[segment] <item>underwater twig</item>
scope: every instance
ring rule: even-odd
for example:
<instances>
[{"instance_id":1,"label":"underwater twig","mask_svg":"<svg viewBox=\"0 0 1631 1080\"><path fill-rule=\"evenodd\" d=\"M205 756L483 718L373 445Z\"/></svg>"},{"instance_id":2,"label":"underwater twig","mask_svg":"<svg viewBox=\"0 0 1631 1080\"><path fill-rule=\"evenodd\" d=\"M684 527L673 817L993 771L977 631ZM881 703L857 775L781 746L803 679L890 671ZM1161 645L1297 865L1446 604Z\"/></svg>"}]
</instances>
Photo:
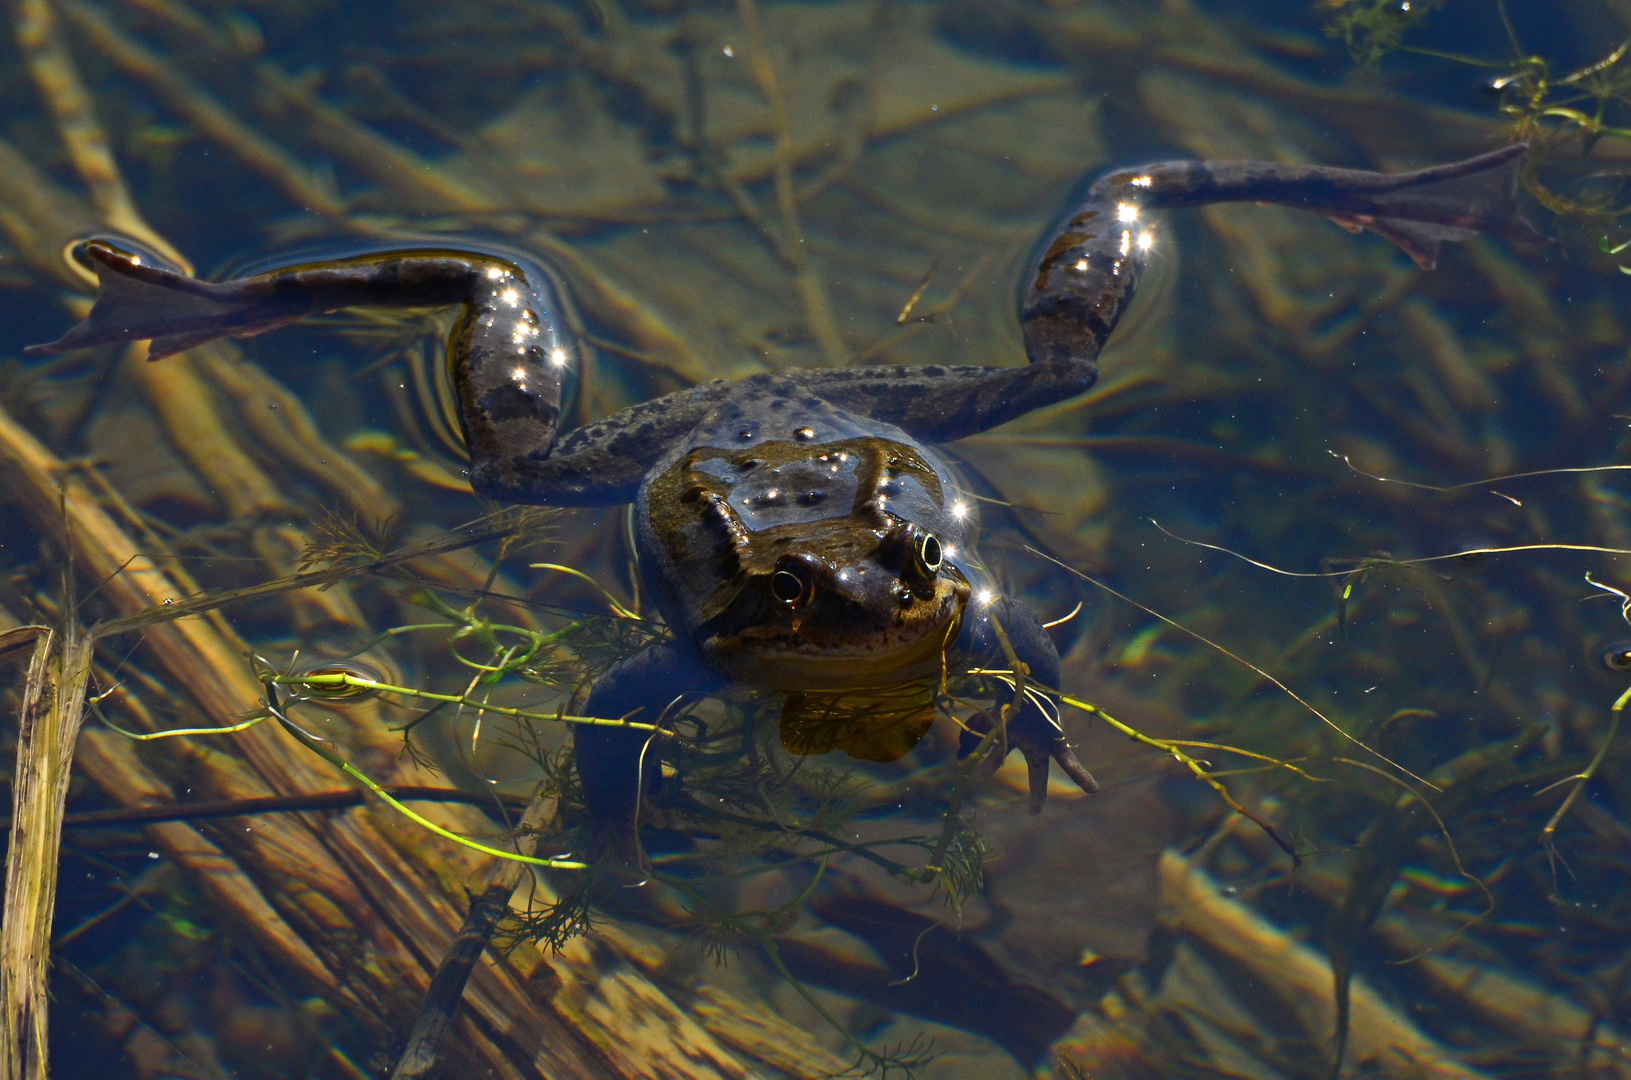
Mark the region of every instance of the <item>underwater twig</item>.
<instances>
[{"instance_id":1,"label":"underwater twig","mask_svg":"<svg viewBox=\"0 0 1631 1080\"><path fill-rule=\"evenodd\" d=\"M420 1080L434 1070L440 1047L476 962L489 944L501 919L508 914L510 899L521 879L523 865L515 861L504 861L491 868L485 887L473 895L468 913L452 945L436 969L408 1041L392 1073L391 1080ZM518 855L531 856L536 849L539 835L557 819L557 797L540 791L529 805L515 831L514 841Z\"/></svg>"},{"instance_id":2,"label":"underwater twig","mask_svg":"<svg viewBox=\"0 0 1631 1080\"><path fill-rule=\"evenodd\" d=\"M1100 719L1129 738L1173 757L1197 778L1212 788L1231 809L1254 823L1290 857L1294 866L1301 864L1301 857L1294 848L1271 824L1241 804L1204 764L1182 750L1181 743L1163 740L1147 735L1117 720L1096 705L1061 694L1061 702ZM1302 773L1286 762L1276 761L1275 763Z\"/></svg>"},{"instance_id":3,"label":"underwater twig","mask_svg":"<svg viewBox=\"0 0 1631 1080\"><path fill-rule=\"evenodd\" d=\"M1025 550L1058 566L1203 643L1252 671L1271 683L1346 740L1364 750L1405 775L1438 792L1438 787L1372 748L1343 729L1275 676L1210 639L1116 590L1105 583L1032 546L1026 545ZM1292 576L1327 576L1298 574Z\"/></svg>"}]
</instances>

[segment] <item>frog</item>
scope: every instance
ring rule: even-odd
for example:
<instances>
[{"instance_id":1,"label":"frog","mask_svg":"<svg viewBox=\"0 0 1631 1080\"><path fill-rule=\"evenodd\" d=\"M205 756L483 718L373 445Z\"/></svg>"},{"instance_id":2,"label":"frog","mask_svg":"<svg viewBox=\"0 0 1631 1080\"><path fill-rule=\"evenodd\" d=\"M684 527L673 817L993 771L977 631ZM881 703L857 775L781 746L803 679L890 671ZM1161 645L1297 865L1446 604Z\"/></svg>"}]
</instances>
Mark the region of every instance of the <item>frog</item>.
<instances>
[{"instance_id":1,"label":"frog","mask_svg":"<svg viewBox=\"0 0 1631 1080\"><path fill-rule=\"evenodd\" d=\"M84 320L31 356L143 340L153 361L218 338L261 334L319 314L360 306L457 307L446 348L447 374L459 406L472 490L488 500L570 507L633 504L635 547L645 585L670 633L597 677L580 711L588 717L648 726L573 725L574 754L590 824L586 858L639 862L641 809L662 782L663 742L654 735L683 703L741 688L783 695L782 741L793 753L845 752L859 760L898 761L927 733L936 689L951 672L1006 671L995 705L963 726L958 754L1024 758L1030 813L1044 810L1053 766L1086 795L1099 785L1075 754L1060 720L1061 661L1041 616L1002 589L979 558L976 504L943 446L1086 392L1098 377L1097 359L1132 298L1170 211L1226 202L1265 202L1325 215L1348 230L1376 232L1430 270L1442 244L1485 233L1531 244L1548 242L1521 214L1515 193L1523 143L1462 160L1398 174L1297 163L1173 160L1103 171L1041 235L1017 291L1025 363L979 366L938 364L795 368L710 380L563 431L563 402L585 356L570 290L550 265L525 253L465 240L381 247L361 255L275 262L261 272L217 282L200 280L122 237L96 237L77 245L75 257L98 276L98 295ZM855 695L885 702L882 724L829 706Z\"/></svg>"}]
</instances>

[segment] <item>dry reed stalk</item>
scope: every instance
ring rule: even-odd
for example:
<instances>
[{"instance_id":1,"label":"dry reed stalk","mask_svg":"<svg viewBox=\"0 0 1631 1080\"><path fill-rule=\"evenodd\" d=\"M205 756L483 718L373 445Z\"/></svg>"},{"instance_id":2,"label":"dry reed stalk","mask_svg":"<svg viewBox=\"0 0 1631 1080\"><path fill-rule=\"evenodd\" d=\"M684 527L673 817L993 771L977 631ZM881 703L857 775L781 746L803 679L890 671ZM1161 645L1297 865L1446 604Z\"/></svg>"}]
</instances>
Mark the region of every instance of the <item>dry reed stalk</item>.
<instances>
[{"instance_id":1,"label":"dry reed stalk","mask_svg":"<svg viewBox=\"0 0 1631 1080\"><path fill-rule=\"evenodd\" d=\"M1164 920L1246 970L1290 1006L1304 1030L1319 1039L1334 1029L1333 977L1328 961L1238 902L1223 897L1210 876L1184 856L1169 850L1158 864ZM1488 1080L1488 1075L1458 1061L1449 1049L1433 1040L1393 1007L1360 977L1352 981L1348 1057L1352 1062L1398 1080Z\"/></svg>"},{"instance_id":2,"label":"dry reed stalk","mask_svg":"<svg viewBox=\"0 0 1631 1080\"><path fill-rule=\"evenodd\" d=\"M781 243L776 252L792 272L807 326L821 348L828 366L842 365L849 358L849 349L836 323L825 287L807 258L793 185L792 175L796 154L785 103L765 41L757 0L737 0L737 11L747 38L749 59L756 81L769 106L775 142L774 183L781 222Z\"/></svg>"},{"instance_id":3,"label":"dry reed stalk","mask_svg":"<svg viewBox=\"0 0 1631 1080\"><path fill-rule=\"evenodd\" d=\"M262 60L252 65L255 76L271 93L279 105L297 112L306 120L305 135L315 144L394 193L393 208L418 211L479 213L507 209L492 198L478 195L405 147L358 122L317 97L271 62Z\"/></svg>"},{"instance_id":4,"label":"dry reed stalk","mask_svg":"<svg viewBox=\"0 0 1631 1080\"><path fill-rule=\"evenodd\" d=\"M356 815L330 822L267 821L253 832L236 836L229 851L268 880L319 954L386 1025L407 1012L429 981L423 951L437 955L452 935L451 903L443 896L438 905L425 895L428 883L405 864L389 842ZM102 597L127 614L149 609L176 595L172 584L91 500L82 485L71 477L58 488L62 465L8 417L0 416L0 472L6 492L44 526L52 529L65 513L76 560L102 587ZM223 726L259 708L259 689L239 654L204 621L187 619L146 629L145 642L176 684L185 686L210 719ZM524 1016L536 1039L552 1045L521 1048L520 1062L537 1055L539 1063L567 1078L600 1076L599 1065L561 1021L537 1007L512 975L485 1002L489 1026L509 1027ZM253 794L320 791L333 784L302 752L262 728L234 740L261 781ZM502 1076L527 1076L496 1046L485 1062ZM253 782L250 775L201 778L238 795ZM467 1023L461 1033L468 1045L487 1041Z\"/></svg>"},{"instance_id":5,"label":"dry reed stalk","mask_svg":"<svg viewBox=\"0 0 1631 1080\"><path fill-rule=\"evenodd\" d=\"M254 445L346 503L364 521L386 520L400 511L400 503L347 454L325 440L303 401L257 364L244 358L235 345L227 342L216 342L188 351L190 365L230 403L254 439Z\"/></svg>"},{"instance_id":6,"label":"dry reed stalk","mask_svg":"<svg viewBox=\"0 0 1631 1080\"><path fill-rule=\"evenodd\" d=\"M228 520L253 520L269 515L293 513L294 507L273 481L245 451L214 407L210 390L183 356L153 363L147 360L147 342L135 342L125 349L125 368L170 438L171 443L204 480L213 495L220 499Z\"/></svg>"},{"instance_id":7,"label":"dry reed stalk","mask_svg":"<svg viewBox=\"0 0 1631 1080\"><path fill-rule=\"evenodd\" d=\"M68 0L63 5L64 12L96 50L131 77L147 86L167 105L202 134L221 145L251 169L279 187L297 206L327 218L344 221L347 210L337 196L321 185L295 157L241 121L231 111L177 72L176 68L119 29L102 11L78 0Z\"/></svg>"},{"instance_id":8,"label":"dry reed stalk","mask_svg":"<svg viewBox=\"0 0 1631 1080\"><path fill-rule=\"evenodd\" d=\"M50 275L62 284L78 289L84 288L84 281L67 263L63 256L67 247L95 230L98 224L80 202L63 192L26 158L7 142L0 140L0 229L24 261Z\"/></svg>"},{"instance_id":9,"label":"dry reed stalk","mask_svg":"<svg viewBox=\"0 0 1631 1080\"><path fill-rule=\"evenodd\" d=\"M499 861L490 867L483 886L472 892L471 905L453 946L438 966L407 1043L392 1074L392 1080L423 1080L436 1068L439 1051L473 969L488 946L499 921L509 912L511 899L522 878L525 864L514 861ZM514 845L517 852L528 857L535 853L541 833L553 826L558 831L556 797L540 795L530 804L517 827Z\"/></svg>"},{"instance_id":10,"label":"dry reed stalk","mask_svg":"<svg viewBox=\"0 0 1631 1080\"><path fill-rule=\"evenodd\" d=\"M58 848L75 743L83 719L94 641L70 620L62 628L24 627L5 632L10 636L34 634L35 640L19 717L12 823L7 863L3 924L0 928L0 1080L43 1080L47 1077L49 996L47 983L53 915L58 881Z\"/></svg>"},{"instance_id":11,"label":"dry reed stalk","mask_svg":"<svg viewBox=\"0 0 1631 1080\"><path fill-rule=\"evenodd\" d=\"M144 833L165 856L185 870L226 921L240 928L253 929L269 955L290 968L310 990L345 1001L349 996L347 989L224 849L185 822L166 822L143 826ZM173 799L172 787L148 769L136 754L135 744L123 736L100 730L85 730L81 735L74 760L77 768L125 807L162 805ZM357 1015L366 1020L368 1016L358 1008Z\"/></svg>"},{"instance_id":12,"label":"dry reed stalk","mask_svg":"<svg viewBox=\"0 0 1631 1080\"><path fill-rule=\"evenodd\" d=\"M52 114L76 170L89 191L92 200L106 225L145 244L191 273L191 265L141 217L115 163L89 94L60 36L54 11L49 0L17 0L15 11L17 41L33 77Z\"/></svg>"},{"instance_id":13,"label":"dry reed stalk","mask_svg":"<svg viewBox=\"0 0 1631 1080\"><path fill-rule=\"evenodd\" d=\"M368 813L356 811L326 819L262 820L251 833L222 835L228 853L265 883L263 890L338 979L344 979L376 1023L394 1026L411 1012L428 985L431 971L452 944L461 906L440 884L402 855L405 842L432 859L447 857L446 848L402 827L412 841L383 832ZM744 1065L638 972L582 942L576 954L545 958L529 950L522 964L486 962L474 969L456 1039L500 1077L680 1076L702 1080L747 1075ZM64 467L11 419L0 413L0 488L48 527L66 513L76 560L98 581L105 601L127 614L149 610L179 591L92 500L80 480L70 476L59 486ZM223 726L258 708L260 690L234 649L204 620L185 619L144 629L144 643L176 684L183 685L212 721ZM233 738L251 768L201 776L198 785L225 795L312 792L330 789L333 782L295 745L263 726ZM548 1001L537 1000L539 985L554 987Z\"/></svg>"}]
</instances>

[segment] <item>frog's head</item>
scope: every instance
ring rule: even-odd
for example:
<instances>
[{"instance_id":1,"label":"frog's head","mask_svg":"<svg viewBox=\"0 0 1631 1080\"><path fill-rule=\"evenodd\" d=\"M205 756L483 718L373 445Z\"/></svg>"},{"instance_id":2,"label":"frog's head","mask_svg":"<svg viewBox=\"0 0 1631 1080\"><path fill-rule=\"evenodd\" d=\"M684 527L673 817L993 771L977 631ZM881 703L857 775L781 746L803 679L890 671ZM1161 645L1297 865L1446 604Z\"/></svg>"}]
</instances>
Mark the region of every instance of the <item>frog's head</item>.
<instances>
[{"instance_id":1,"label":"frog's head","mask_svg":"<svg viewBox=\"0 0 1631 1080\"><path fill-rule=\"evenodd\" d=\"M755 534L740 570L716 598L716 613L698 628L697 642L712 664L735 677L765 688L809 690L885 685L938 672L942 652L955 640L970 589L965 577L947 561L939 538L911 522L885 514L878 518L846 516L771 528Z\"/></svg>"}]
</instances>

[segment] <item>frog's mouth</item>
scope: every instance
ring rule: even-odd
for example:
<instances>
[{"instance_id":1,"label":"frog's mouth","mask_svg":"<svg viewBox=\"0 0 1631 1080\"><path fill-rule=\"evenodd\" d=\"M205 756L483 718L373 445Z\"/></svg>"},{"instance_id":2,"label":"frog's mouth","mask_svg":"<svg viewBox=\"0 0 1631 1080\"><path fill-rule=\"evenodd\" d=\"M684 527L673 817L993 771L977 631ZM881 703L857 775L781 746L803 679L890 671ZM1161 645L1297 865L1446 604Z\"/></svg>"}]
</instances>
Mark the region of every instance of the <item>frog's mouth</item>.
<instances>
[{"instance_id":1,"label":"frog's mouth","mask_svg":"<svg viewBox=\"0 0 1631 1080\"><path fill-rule=\"evenodd\" d=\"M760 601L765 589L745 588L733 604L698 635L699 646L711 663L737 680L764 689L790 691L884 686L940 675L945 652L957 638L969 588L962 575L951 569L934 580L931 588L920 587L908 603L900 604L891 593L887 603L846 595L842 587L817 590L808 603L795 610L778 610L775 604Z\"/></svg>"}]
</instances>

